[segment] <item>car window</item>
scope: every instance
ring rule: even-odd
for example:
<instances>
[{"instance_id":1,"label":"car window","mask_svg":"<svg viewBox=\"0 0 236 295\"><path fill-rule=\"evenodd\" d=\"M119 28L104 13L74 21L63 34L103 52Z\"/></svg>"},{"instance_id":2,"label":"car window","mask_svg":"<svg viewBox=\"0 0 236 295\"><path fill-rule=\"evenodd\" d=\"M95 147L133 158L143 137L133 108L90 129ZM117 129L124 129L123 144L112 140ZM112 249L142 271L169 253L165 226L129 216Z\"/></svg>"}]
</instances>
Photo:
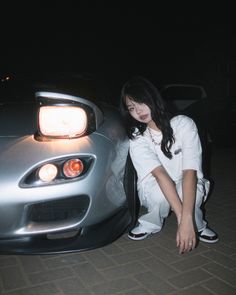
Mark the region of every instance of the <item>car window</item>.
<instances>
[{"instance_id":1,"label":"car window","mask_svg":"<svg viewBox=\"0 0 236 295\"><path fill-rule=\"evenodd\" d=\"M162 88L161 92L162 96L167 103L177 110L180 111L184 110L193 104L197 102L202 99L205 95L205 94L202 88L197 86L177 85L167 85Z\"/></svg>"}]
</instances>

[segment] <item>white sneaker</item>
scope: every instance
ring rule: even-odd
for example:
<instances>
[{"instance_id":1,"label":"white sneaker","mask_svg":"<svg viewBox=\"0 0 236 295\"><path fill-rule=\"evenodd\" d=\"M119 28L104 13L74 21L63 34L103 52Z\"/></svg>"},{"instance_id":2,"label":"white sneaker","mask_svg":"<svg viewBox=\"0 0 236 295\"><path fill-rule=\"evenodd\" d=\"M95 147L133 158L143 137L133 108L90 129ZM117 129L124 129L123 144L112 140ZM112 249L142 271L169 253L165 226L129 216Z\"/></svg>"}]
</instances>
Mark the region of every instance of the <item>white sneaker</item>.
<instances>
[{"instance_id":1,"label":"white sneaker","mask_svg":"<svg viewBox=\"0 0 236 295\"><path fill-rule=\"evenodd\" d=\"M128 237L133 240L142 240L148 237L149 235L159 232L159 230L157 230L150 232L146 232L141 225L140 225L136 227L129 232Z\"/></svg>"},{"instance_id":2,"label":"white sneaker","mask_svg":"<svg viewBox=\"0 0 236 295\"><path fill-rule=\"evenodd\" d=\"M200 240L204 242L211 243L216 243L219 239L218 235L212 230L208 227L207 227L203 230L198 232L199 241Z\"/></svg>"}]
</instances>

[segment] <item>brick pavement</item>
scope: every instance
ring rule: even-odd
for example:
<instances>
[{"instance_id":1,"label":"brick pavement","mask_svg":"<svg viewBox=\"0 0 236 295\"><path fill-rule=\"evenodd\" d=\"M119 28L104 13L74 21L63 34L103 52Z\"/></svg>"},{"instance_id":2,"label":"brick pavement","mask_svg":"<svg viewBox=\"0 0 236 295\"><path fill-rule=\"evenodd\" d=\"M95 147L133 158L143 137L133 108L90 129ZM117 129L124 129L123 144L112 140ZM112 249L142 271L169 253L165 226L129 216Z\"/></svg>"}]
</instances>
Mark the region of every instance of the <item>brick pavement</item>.
<instances>
[{"instance_id":1,"label":"brick pavement","mask_svg":"<svg viewBox=\"0 0 236 295\"><path fill-rule=\"evenodd\" d=\"M211 294L236 295L236 236L235 232L236 200L236 148L220 148L213 150L212 176L215 182L214 190L205 206L209 223L220 235L220 241L216 244L208 244L200 242L195 250L187 254L179 255L175 245L175 238L176 222L173 214L168 218L161 232L142 241L131 241L125 235L112 244L102 248L86 252L55 255L16 256L12 255L0 255L0 295L34 295L38 294L49 295L115 295L143 295L166 294L197 295Z\"/></svg>"}]
</instances>

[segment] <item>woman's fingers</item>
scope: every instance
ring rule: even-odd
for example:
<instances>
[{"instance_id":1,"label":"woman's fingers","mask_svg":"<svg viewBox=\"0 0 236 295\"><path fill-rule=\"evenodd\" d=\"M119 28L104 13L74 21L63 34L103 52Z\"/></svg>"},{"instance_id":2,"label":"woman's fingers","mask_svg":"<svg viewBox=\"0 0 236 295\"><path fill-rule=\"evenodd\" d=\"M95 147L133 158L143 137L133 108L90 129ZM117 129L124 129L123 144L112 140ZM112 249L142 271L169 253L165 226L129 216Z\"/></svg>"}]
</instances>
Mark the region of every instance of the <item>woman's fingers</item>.
<instances>
[{"instance_id":1,"label":"woman's fingers","mask_svg":"<svg viewBox=\"0 0 236 295\"><path fill-rule=\"evenodd\" d=\"M182 240L184 241L177 239L177 247L179 247L179 252L180 254L188 252L194 249L196 245L196 239L186 240Z\"/></svg>"}]
</instances>

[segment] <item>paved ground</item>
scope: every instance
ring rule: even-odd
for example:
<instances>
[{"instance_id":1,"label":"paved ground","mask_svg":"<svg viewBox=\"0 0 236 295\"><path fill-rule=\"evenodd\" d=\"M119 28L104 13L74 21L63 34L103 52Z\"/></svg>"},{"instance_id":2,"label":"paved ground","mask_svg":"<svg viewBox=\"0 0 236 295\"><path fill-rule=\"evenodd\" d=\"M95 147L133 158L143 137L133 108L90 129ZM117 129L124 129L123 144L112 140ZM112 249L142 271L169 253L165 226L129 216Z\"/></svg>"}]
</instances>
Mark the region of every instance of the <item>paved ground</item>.
<instances>
[{"instance_id":1,"label":"paved ground","mask_svg":"<svg viewBox=\"0 0 236 295\"><path fill-rule=\"evenodd\" d=\"M198 295L211 294L236 295L236 236L235 232L236 200L236 149L229 148L213 150L213 157L212 174L215 181L214 190L206 205L208 223L220 234L220 242L211 245L201 242L193 252L180 256L175 246L175 219L173 215L168 218L161 233L155 235L143 241L131 241L125 235L109 246L87 252L68 254L40 256L0 256L0 294L23 295L39 294L48 295L71 295L75 294L82 295L112 295L117 294L124 295L179 294Z\"/></svg>"}]
</instances>

